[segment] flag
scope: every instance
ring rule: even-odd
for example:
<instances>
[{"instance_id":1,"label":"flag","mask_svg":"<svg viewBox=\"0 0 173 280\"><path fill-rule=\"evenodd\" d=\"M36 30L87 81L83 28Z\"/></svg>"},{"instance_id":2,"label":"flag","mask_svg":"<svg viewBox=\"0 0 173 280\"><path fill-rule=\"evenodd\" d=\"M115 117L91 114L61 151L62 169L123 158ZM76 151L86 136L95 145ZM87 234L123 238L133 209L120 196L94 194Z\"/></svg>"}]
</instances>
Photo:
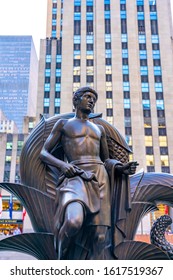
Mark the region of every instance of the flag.
<instances>
[{"instance_id":1,"label":"flag","mask_svg":"<svg viewBox=\"0 0 173 280\"><path fill-rule=\"evenodd\" d=\"M2 215L2 196L0 192L0 218Z\"/></svg>"},{"instance_id":2,"label":"flag","mask_svg":"<svg viewBox=\"0 0 173 280\"><path fill-rule=\"evenodd\" d=\"M14 196L10 195L9 206L9 218L12 219L13 205L13 197Z\"/></svg>"},{"instance_id":3,"label":"flag","mask_svg":"<svg viewBox=\"0 0 173 280\"><path fill-rule=\"evenodd\" d=\"M22 218L23 222L26 215L26 209L23 207L23 208Z\"/></svg>"}]
</instances>

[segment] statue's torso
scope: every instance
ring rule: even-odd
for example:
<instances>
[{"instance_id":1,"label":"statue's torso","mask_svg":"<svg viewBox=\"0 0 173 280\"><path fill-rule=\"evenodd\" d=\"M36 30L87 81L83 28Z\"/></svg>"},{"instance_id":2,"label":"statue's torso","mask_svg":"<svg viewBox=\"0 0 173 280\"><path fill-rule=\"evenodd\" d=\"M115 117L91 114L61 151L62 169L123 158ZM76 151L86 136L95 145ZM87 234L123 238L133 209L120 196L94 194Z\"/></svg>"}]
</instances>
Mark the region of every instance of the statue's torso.
<instances>
[{"instance_id":1,"label":"statue's torso","mask_svg":"<svg viewBox=\"0 0 173 280\"><path fill-rule=\"evenodd\" d=\"M101 132L98 126L94 124L87 120L83 120L75 118L68 120L63 127L62 132L62 140L61 140L63 148L69 162L72 161L76 160L89 159L100 159L100 146Z\"/></svg>"}]
</instances>

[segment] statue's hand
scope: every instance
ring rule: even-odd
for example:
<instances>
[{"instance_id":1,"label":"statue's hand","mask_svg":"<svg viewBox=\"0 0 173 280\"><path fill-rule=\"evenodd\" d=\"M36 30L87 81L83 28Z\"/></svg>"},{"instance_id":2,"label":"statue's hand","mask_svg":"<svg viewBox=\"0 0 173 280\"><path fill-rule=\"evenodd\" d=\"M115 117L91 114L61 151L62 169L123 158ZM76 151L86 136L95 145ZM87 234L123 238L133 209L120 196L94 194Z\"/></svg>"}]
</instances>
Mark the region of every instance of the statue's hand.
<instances>
[{"instance_id":1,"label":"statue's hand","mask_svg":"<svg viewBox=\"0 0 173 280\"><path fill-rule=\"evenodd\" d=\"M129 163L122 165L124 166L118 166L118 170L117 171L122 174L131 175L135 174L137 166L140 165L136 162L138 161L133 161L131 162L127 162Z\"/></svg>"},{"instance_id":2,"label":"statue's hand","mask_svg":"<svg viewBox=\"0 0 173 280\"><path fill-rule=\"evenodd\" d=\"M67 163L63 163L62 167L61 165L61 170L64 175L69 178L82 173L84 171L79 168L71 164Z\"/></svg>"}]
</instances>

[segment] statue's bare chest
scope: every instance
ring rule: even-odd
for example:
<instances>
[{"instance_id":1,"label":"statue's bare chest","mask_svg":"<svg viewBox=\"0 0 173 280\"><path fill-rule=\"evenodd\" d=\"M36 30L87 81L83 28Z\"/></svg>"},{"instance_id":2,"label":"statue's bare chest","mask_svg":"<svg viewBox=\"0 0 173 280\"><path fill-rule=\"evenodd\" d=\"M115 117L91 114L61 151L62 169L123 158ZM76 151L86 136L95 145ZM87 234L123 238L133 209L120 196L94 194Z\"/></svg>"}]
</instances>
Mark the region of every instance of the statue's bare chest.
<instances>
[{"instance_id":1,"label":"statue's bare chest","mask_svg":"<svg viewBox=\"0 0 173 280\"><path fill-rule=\"evenodd\" d=\"M101 132L99 128L94 124L89 121L74 120L76 121L71 121L67 122L63 129L63 133L65 137L74 138L85 137L85 138L89 137L91 138L98 139L99 140L101 136Z\"/></svg>"}]
</instances>

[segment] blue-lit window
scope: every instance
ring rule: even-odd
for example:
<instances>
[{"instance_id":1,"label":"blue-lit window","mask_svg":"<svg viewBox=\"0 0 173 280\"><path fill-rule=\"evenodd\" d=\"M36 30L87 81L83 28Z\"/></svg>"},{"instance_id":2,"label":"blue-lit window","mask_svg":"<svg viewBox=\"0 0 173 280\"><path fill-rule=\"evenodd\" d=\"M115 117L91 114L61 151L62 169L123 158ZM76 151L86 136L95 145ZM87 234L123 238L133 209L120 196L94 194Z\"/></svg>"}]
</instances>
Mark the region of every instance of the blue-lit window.
<instances>
[{"instance_id":1,"label":"blue-lit window","mask_svg":"<svg viewBox=\"0 0 173 280\"><path fill-rule=\"evenodd\" d=\"M130 109L130 99L124 99L124 109Z\"/></svg>"},{"instance_id":2,"label":"blue-lit window","mask_svg":"<svg viewBox=\"0 0 173 280\"><path fill-rule=\"evenodd\" d=\"M150 12L150 19L152 20L156 20L157 18L157 13L155 12Z\"/></svg>"},{"instance_id":3,"label":"blue-lit window","mask_svg":"<svg viewBox=\"0 0 173 280\"><path fill-rule=\"evenodd\" d=\"M162 83L155 83L155 91L158 92L162 92L163 90L163 88Z\"/></svg>"},{"instance_id":4,"label":"blue-lit window","mask_svg":"<svg viewBox=\"0 0 173 280\"><path fill-rule=\"evenodd\" d=\"M129 74L129 66L127 65L123 65L122 67L123 71L123 74Z\"/></svg>"},{"instance_id":5,"label":"blue-lit window","mask_svg":"<svg viewBox=\"0 0 173 280\"><path fill-rule=\"evenodd\" d=\"M62 58L61 55L57 55L56 58L56 62L61 62Z\"/></svg>"},{"instance_id":6,"label":"blue-lit window","mask_svg":"<svg viewBox=\"0 0 173 280\"><path fill-rule=\"evenodd\" d=\"M61 69L56 69L56 77L60 77L61 75Z\"/></svg>"},{"instance_id":7,"label":"blue-lit window","mask_svg":"<svg viewBox=\"0 0 173 280\"><path fill-rule=\"evenodd\" d=\"M140 1L137 0L137 6L142 6L144 4L143 1L144 0L138 0Z\"/></svg>"},{"instance_id":8,"label":"blue-lit window","mask_svg":"<svg viewBox=\"0 0 173 280\"><path fill-rule=\"evenodd\" d=\"M88 55L93 55L94 53L94 51L93 50L89 50L85 53Z\"/></svg>"},{"instance_id":9,"label":"blue-lit window","mask_svg":"<svg viewBox=\"0 0 173 280\"><path fill-rule=\"evenodd\" d=\"M160 50L153 50L153 59L160 59Z\"/></svg>"},{"instance_id":10,"label":"blue-lit window","mask_svg":"<svg viewBox=\"0 0 173 280\"><path fill-rule=\"evenodd\" d=\"M74 36L74 44L80 44L81 41L81 37L79 36Z\"/></svg>"},{"instance_id":11,"label":"blue-lit window","mask_svg":"<svg viewBox=\"0 0 173 280\"><path fill-rule=\"evenodd\" d=\"M105 11L104 13L105 19L110 19L110 11Z\"/></svg>"},{"instance_id":12,"label":"blue-lit window","mask_svg":"<svg viewBox=\"0 0 173 280\"><path fill-rule=\"evenodd\" d=\"M56 37L56 31L52 31L52 37Z\"/></svg>"},{"instance_id":13,"label":"blue-lit window","mask_svg":"<svg viewBox=\"0 0 173 280\"><path fill-rule=\"evenodd\" d=\"M75 6L81 6L81 0L75 0L74 3Z\"/></svg>"},{"instance_id":14,"label":"blue-lit window","mask_svg":"<svg viewBox=\"0 0 173 280\"><path fill-rule=\"evenodd\" d=\"M52 14L56 14L57 12L57 8L53 8L52 10Z\"/></svg>"},{"instance_id":15,"label":"blue-lit window","mask_svg":"<svg viewBox=\"0 0 173 280\"><path fill-rule=\"evenodd\" d=\"M60 98L55 98L55 107L60 107Z\"/></svg>"},{"instance_id":16,"label":"blue-lit window","mask_svg":"<svg viewBox=\"0 0 173 280\"><path fill-rule=\"evenodd\" d=\"M50 77L51 73L50 69L46 69L45 71L45 75L46 77Z\"/></svg>"},{"instance_id":17,"label":"blue-lit window","mask_svg":"<svg viewBox=\"0 0 173 280\"><path fill-rule=\"evenodd\" d=\"M144 35L139 35L138 40L139 38L139 43L146 43L146 36Z\"/></svg>"},{"instance_id":18,"label":"blue-lit window","mask_svg":"<svg viewBox=\"0 0 173 280\"><path fill-rule=\"evenodd\" d=\"M55 26L57 22L56 19L52 19L52 25Z\"/></svg>"},{"instance_id":19,"label":"blue-lit window","mask_svg":"<svg viewBox=\"0 0 173 280\"><path fill-rule=\"evenodd\" d=\"M123 49L122 52L122 58L128 58L128 50L127 49Z\"/></svg>"},{"instance_id":20,"label":"blue-lit window","mask_svg":"<svg viewBox=\"0 0 173 280\"><path fill-rule=\"evenodd\" d=\"M142 88L142 92L149 92L149 84L147 83L143 83L141 84Z\"/></svg>"},{"instance_id":21,"label":"blue-lit window","mask_svg":"<svg viewBox=\"0 0 173 280\"><path fill-rule=\"evenodd\" d=\"M164 110L164 101L162 100L156 100L156 105L158 110Z\"/></svg>"},{"instance_id":22,"label":"blue-lit window","mask_svg":"<svg viewBox=\"0 0 173 280\"><path fill-rule=\"evenodd\" d=\"M55 86L55 91L60 91L61 87L61 84L60 83L56 83Z\"/></svg>"},{"instance_id":23,"label":"blue-lit window","mask_svg":"<svg viewBox=\"0 0 173 280\"><path fill-rule=\"evenodd\" d=\"M51 55L46 55L46 62L51 62Z\"/></svg>"},{"instance_id":24,"label":"blue-lit window","mask_svg":"<svg viewBox=\"0 0 173 280\"><path fill-rule=\"evenodd\" d=\"M140 59L147 59L147 51L145 50L140 50L139 55L140 53Z\"/></svg>"},{"instance_id":25,"label":"blue-lit window","mask_svg":"<svg viewBox=\"0 0 173 280\"><path fill-rule=\"evenodd\" d=\"M122 42L127 42L127 34L121 34L121 38Z\"/></svg>"},{"instance_id":26,"label":"blue-lit window","mask_svg":"<svg viewBox=\"0 0 173 280\"><path fill-rule=\"evenodd\" d=\"M155 5L156 4L156 0L149 0L149 5Z\"/></svg>"},{"instance_id":27,"label":"blue-lit window","mask_svg":"<svg viewBox=\"0 0 173 280\"><path fill-rule=\"evenodd\" d=\"M106 57L107 58L111 58L112 57L112 53L111 49L106 49L105 53Z\"/></svg>"},{"instance_id":28,"label":"blue-lit window","mask_svg":"<svg viewBox=\"0 0 173 280\"><path fill-rule=\"evenodd\" d=\"M104 0L104 4L110 4L110 0ZM127 0L122 1L125 2Z\"/></svg>"},{"instance_id":29,"label":"blue-lit window","mask_svg":"<svg viewBox=\"0 0 173 280\"><path fill-rule=\"evenodd\" d=\"M143 108L144 110L149 109L150 109L150 100L142 100Z\"/></svg>"},{"instance_id":30,"label":"blue-lit window","mask_svg":"<svg viewBox=\"0 0 173 280\"><path fill-rule=\"evenodd\" d=\"M50 84L49 83L45 83L44 88L45 91L48 92L50 91Z\"/></svg>"},{"instance_id":31,"label":"blue-lit window","mask_svg":"<svg viewBox=\"0 0 173 280\"><path fill-rule=\"evenodd\" d=\"M140 72L143 77L143 75L147 76L148 74L148 67L146 66L141 66L140 68Z\"/></svg>"},{"instance_id":32,"label":"blue-lit window","mask_svg":"<svg viewBox=\"0 0 173 280\"><path fill-rule=\"evenodd\" d=\"M78 12L74 13L74 20L81 20L81 13L76 13Z\"/></svg>"},{"instance_id":33,"label":"blue-lit window","mask_svg":"<svg viewBox=\"0 0 173 280\"><path fill-rule=\"evenodd\" d=\"M144 20L144 12L138 12L137 15L138 20Z\"/></svg>"},{"instance_id":34,"label":"blue-lit window","mask_svg":"<svg viewBox=\"0 0 173 280\"><path fill-rule=\"evenodd\" d=\"M152 43L159 43L159 39L158 35L154 35L150 36L152 37Z\"/></svg>"},{"instance_id":35,"label":"blue-lit window","mask_svg":"<svg viewBox=\"0 0 173 280\"><path fill-rule=\"evenodd\" d=\"M87 6L93 6L93 0L87 0L86 3Z\"/></svg>"},{"instance_id":36,"label":"blue-lit window","mask_svg":"<svg viewBox=\"0 0 173 280\"><path fill-rule=\"evenodd\" d=\"M130 87L129 82L123 82L123 90L126 91L130 91Z\"/></svg>"},{"instance_id":37,"label":"blue-lit window","mask_svg":"<svg viewBox=\"0 0 173 280\"><path fill-rule=\"evenodd\" d=\"M92 12L88 12L86 16L86 19L89 20L93 20L93 13Z\"/></svg>"},{"instance_id":38,"label":"blue-lit window","mask_svg":"<svg viewBox=\"0 0 173 280\"><path fill-rule=\"evenodd\" d=\"M49 98L44 98L44 107L49 107L50 103L50 102Z\"/></svg>"},{"instance_id":39,"label":"blue-lit window","mask_svg":"<svg viewBox=\"0 0 173 280\"><path fill-rule=\"evenodd\" d=\"M80 50L74 50L74 55L80 55Z\"/></svg>"},{"instance_id":40,"label":"blue-lit window","mask_svg":"<svg viewBox=\"0 0 173 280\"><path fill-rule=\"evenodd\" d=\"M121 20L122 19L126 19L126 11L120 11Z\"/></svg>"},{"instance_id":41,"label":"blue-lit window","mask_svg":"<svg viewBox=\"0 0 173 280\"><path fill-rule=\"evenodd\" d=\"M111 42L111 35L109 34L105 34L105 42Z\"/></svg>"},{"instance_id":42,"label":"blue-lit window","mask_svg":"<svg viewBox=\"0 0 173 280\"><path fill-rule=\"evenodd\" d=\"M160 66L154 66L154 74L155 76L160 75L162 75L161 68Z\"/></svg>"},{"instance_id":43,"label":"blue-lit window","mask_svg":"<svg viewBox=\"0 0 173 280\"><path fill-rule=\"evenodd\" d=\"M94 40L93 41L93 36L91 35L87 35L86 38L87 44L93 44Z\"/></svg>"}]
</instances>

